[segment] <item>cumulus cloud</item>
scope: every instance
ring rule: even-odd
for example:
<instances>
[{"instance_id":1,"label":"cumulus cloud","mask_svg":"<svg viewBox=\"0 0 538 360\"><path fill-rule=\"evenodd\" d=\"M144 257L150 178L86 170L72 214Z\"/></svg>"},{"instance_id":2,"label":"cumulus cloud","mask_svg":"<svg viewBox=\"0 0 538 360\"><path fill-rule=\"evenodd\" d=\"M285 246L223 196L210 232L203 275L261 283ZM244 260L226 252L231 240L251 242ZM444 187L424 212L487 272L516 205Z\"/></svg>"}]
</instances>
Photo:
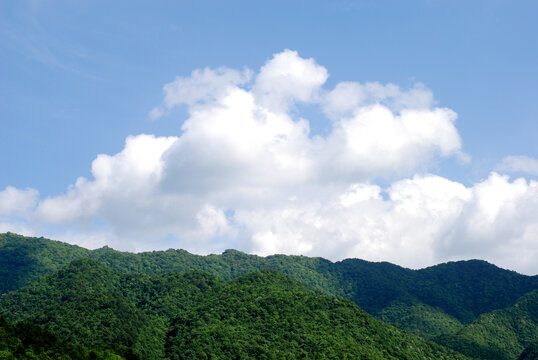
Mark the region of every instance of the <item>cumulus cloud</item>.
<instances>
[{"instance_id":1,"label":"cumulus cloud","mask_svg":"<svg viewBox=\"0 0 538 360\"><path fill-rule=\"evenodd\" d=\"M39 200L36 191L7 188L0 195L0 214L17 210L27 221L16 223L34 230L47 229L49 236L91 247L107 244L124 250L144 250L173 247L200 253L218 252L231 247L263 255L282 253L321 256L336 260L348 257L391 261L405 266L419 267L460 258L485 258L500 265L526 272L537 272L538 252L532 243L538 237L538 196L537 183L493 173L486 179L469 187L427 172L441 158L465 156L455 123L457 115L453 110L437 106L432 91L419 83L405 90L393 84L342 82L327 90L328 70L314 60L302 58L296 51L286 50L271 57L257 72L224 68L196 70L165 85L163 102L150 112L156 119L177 106L187 106L188 118L182 120L181 133L168 137L144 135L129 136L122 151L114 155L100 155L92 162L92 179L80 178L61 195ZM311 123L300 111L300 102L319 107L330 130L324 135L311 133ZM383 187L375 183L381 177L387 185Z\"/></svg>"},{"instance_id":2,"label":"cumulus cloud","mask_svg":"<svg viewBox=\"0 0 538 360\"><path fill-rule=\"evenodd\" d=\"M390 109L379 104L358 108L352 118L343 118L334 125L333 131L322 144L321 156L329 156L325 160L332 173L342 173L356 179L371 178L376 176L407 173L422 165L427 165L430 160L438 155L445 157L460 153L461 141L454 124L457 115L450 109L442 108L423 110L403 110L398 114L393 113Z\"/></svg>"},{"instance_id":3,"label":"cumulus cloud","mask_svg":"<svg viewBox=\"0 0 538 360\"><path fill-rule=\"evenodd\" d=\"M497 167L498 170L508 172L522 172L533 175L538 176L538 160L527 156L509 156L504 158L500 164Z\"/></svg>"},{"instance_id":4,"label":"cumulus cloud","mask_svg":"<svg viewBox=\"0 0 538 360\"><path fill-rule=\"evenodd\" d=\"M2 191L0 191L0 216L5 215L23 215L29 212L37 203L39 194L37 190L29 188L22 190L9 186Z\"/></svg>"},{"instance_id":5,"label":"cumulus cloud","mask_svg":"<svg viewBox=\"0 0 538 360\"><path fill-rule=\"evenodd\" d=\"M238 85L245 84L251 77L251 70L239 71L222 67L215 70L208 68L194 70L189 77L178 77L172 82L167 84L163 87L164 97L163 104L151 110L149 114L151 119L156 120L165 114L168 110L177 105L184 104L192 107L201 102L209 102L226 95L226 93Z\"/></svg>"},{"instance_id":6,"label":"cumulus cloud","mask_svg":"<svg viewBox=\"0 0 538 360\"><path fill-rule=\"evenodd\" d=\"M414 268L427 266L444 261L475 258L486 259L498 265L532 274L536 273L538 221L534 215L538 210L538 182L519 179L511 182L508 177L493 172L487 179L469 188L459 183L434 175L417 176L397 181L385 190L376 185L354 184L340 194L336 193L332 199L322 202L315 200L288 203L269 209L264 208L238 212L234 220L243 226L251 243L251 251L266 255L278 252L328 257L334 259L354 257L378 261L389 261Z\"/></svg>"},{"instance_id":7,"label":"cumulus cloud","mask_svg":"<svg viewBox=\"0 0 538 360\"><path fill-rule=\"evenodd\" d=\"M332 196L326 201L308 201L297 202L270 210L262 209L239 212L235 219L252 232L253 251L257 253L268 254L278 251L339 259L346 257L356 257L384 261L391 261L409 266L424 266L439 260L433 246L446 224L455 221L465 203L470 198L470 190L459 184L436 176L415 176L415 178L397 181L385 191L376 185L366 184L353 184Z\"/></svg>"},{"instance_id":8,"label":"cumulus cloud","mask_svg":"<svg viewBox=\"0 0 538 360\"><path fill-rule=\"evenodd\" d=\"M22 190L8 185L4 190L0 191L0 233L7 232L13 232L29 236L35 235L31 222L32 214L38 202L39 194L37 190L29 188Z\"/></svg>"},{"instance_id":9,"label":"cumulus cloud","mask_svg":"<svg viewBox=\"0 0 538 360\"><path fill-rule=\"evenodd\" d=\"M487 179L473 186L471 198L463 208L458 222L446 229L443 241L438 242L438 252L454 258L463 257L482 257L493 259L496 263L506 267L519 269L528 273L537 273L538 252L536 244L538 237L538 220L534 215L538 210L538 181L528 181L522 178L511 181L508 176L493 172Z\"/></svg>"},{"instance_id":10,"label":"cumulus cloud","mask_svg":"<svg viewBox=\"0 0 538 360\"><path fill-rule=\"evenodd\" d=\"M343 116L349 116L362 105L373 104L371 103L383 104L392 110L397 112L403 109L430 109L435 103L432 91L423 84L419 83L415 84L412 88L405 90L394 84L388 84L384 85L377 82L371 82L363 84L356 82L342 82L337 84L333 90L329 91L323 99L323 111L332 119L337 119Z\"/></svg>"},{"instance_id":11,"label":"cumulus cloud","mask_svg":"<svg viewBox=\"0 0 538 360\"><path fill-rule=\"evenodd\" d=\"M318 101L318 94L322 86L326 81L328 77L328 71L322 66L318 65L314 59L304 59L298 56L296 51L286 50L276 55L262 67L256 79L253 90L259 104L269 110L278 112L288 110L289 106L296 102L303 102L308 103Z\"/></svg>"},{"instance_id":12,"label":"cumulus cloud","mask_svg":"<svg viewBox=\"0 0 538 360\"><path fill-rule=\"evenodd\" d=\"M156 137L152 135L129 136L125 144L125 148L119 153L113 156L101 154L92 162L92 169L93 181L81 177L63 195L44 199L38 205L34 215L46 223L63 224L75 221L90 221L96 216L101 217L121 223L129 223L133 220L125 219L131 213L144 208L152 199L154 188L159 181L163 169L162 154L178 139L174 137ZM138 218L134 222L142 220Z\"/></svg>"}]
</instances>

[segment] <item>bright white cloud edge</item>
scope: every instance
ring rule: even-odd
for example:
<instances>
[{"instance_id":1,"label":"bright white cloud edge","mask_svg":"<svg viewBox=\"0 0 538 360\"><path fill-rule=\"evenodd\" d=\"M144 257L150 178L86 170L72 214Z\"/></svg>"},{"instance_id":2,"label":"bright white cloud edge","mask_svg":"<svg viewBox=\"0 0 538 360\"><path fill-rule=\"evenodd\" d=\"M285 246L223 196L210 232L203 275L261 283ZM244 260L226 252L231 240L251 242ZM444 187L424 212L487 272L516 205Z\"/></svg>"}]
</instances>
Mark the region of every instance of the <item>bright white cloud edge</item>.
<instances>
[{"instance_id":1,"label":"bright white cloud edge","mask_svg":"<svg viewBox=\"0 0 538 360\"><path fill-rule=\"evenodd\" d=\"M279 253L321 256L334 260L352 257L378 261L388 261L415 268L455 259L482 258L508 268L531 274L538 271L538 218L538 186L535 181L513 180L494 172L486 179L470 187L423 171L441 158L455 156L466 160L455 123L457 115L451 109L437 107L432 92L420 83L407 90L391 84L343 82L330 89L323 88L330 72L314 60L301 58L295 51L286 50L275 55L257 72L224 68L195 70L189 77L179 77L164 87L164 102L149 113L153 121L165 115L175 106L187 106L189 118L184 121L181 133L168 137L146 135L128 136L123 151L114 155L99 155L92 163L92 179L79 178L65 193L55 197L40 199L36 190L9 187L0 192L0 230L45 235L92 248L108 244L116 248L135 251L168 248L183 248L198 253L219 252L229 247L263 255ZM296 114L300 103L316 105L326 114L331 130L327 135L310 134L310 122ZM393 180L384 190L372 181L380 177Z\"/></svg>"}]
</instances>

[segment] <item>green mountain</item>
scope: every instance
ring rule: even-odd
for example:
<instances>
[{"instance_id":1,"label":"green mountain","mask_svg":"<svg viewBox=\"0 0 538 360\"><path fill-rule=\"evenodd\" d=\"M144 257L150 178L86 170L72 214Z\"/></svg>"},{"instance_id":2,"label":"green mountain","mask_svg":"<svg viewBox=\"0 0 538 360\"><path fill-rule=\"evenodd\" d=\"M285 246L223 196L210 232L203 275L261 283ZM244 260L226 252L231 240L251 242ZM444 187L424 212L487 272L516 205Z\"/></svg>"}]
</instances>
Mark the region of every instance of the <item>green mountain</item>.
<instances>
[{"instance_id":1,"label":"green mountain","mask_svg":"<svg viewBox=\"0 0 538 360\"><path fill-rule=\"evenodd\" d=\"M421 303L407 303L396 301L389 306L385 308L378 313L378 318L384 322L395 326L408 332L429 340L433 340L442 335L455 334L465 326L456 319L437 308Z\"/></svg>"},{"instance_id":2,"label":"green mountain","mask_svg":"<svg viewBox=\"0 0 538 360\"><path fill-rule=\"evenodd\" d=\"M275 270L286 275L310 289L329 295L349 299L377 318L411 333L479 358L492 359L501 354L507 358L516 358L530 342L538 324L528 321L529 327L517 326L506 318L499 322L489 320L492 313L504 314L524 295L538 288L538 276L527 276L499 268L484 261L475 260L446 263L420 270L410 270L386 262L375 263L357 259L349 259L334 263L321 258L278 255L260 257L229 249L220 255L197 256L182 250L155 251L136 254L117 251L107 247L92 251L75 246L42 238L31 238L8 233L0 235L0 290L5 293L32 284L23 289L3 296L0 302L0 314L11 315L1 306L9 300L20 316L11 320L23 319L45 325L56 332L63 338L89 345L95 342L111 342L134 348L142 354L162 354L169 321L187 308L201 294L226 280L231 280L259 270ZM57 305L45 296L41 299L29 301L32 287L42 288L45 281L59 281L58 276L74 281L48 295L64 301L60 318L54 312ZM87 325L67 329L67 324L86 307L97 311L89 310L87 323L93 325L89 331ZM89 270L82 275L73 269L78 266L90 266ZM536 299L531 296L526 309L530 311ZM73 260L86 257L94 260L78 260L67 266ZM118 329L107 334L111 327ZM97 270L97 264L106 265ZM79 286L86 292L78 291Z\"/></svg>"},{"instance_id":3,"label":"green mountain","mask_svg":"<svg viewBox=\"0 0 538 360\"><path fill-rule=\"evenodd\" d=\"M22 320L39 324L68 341L91 346L101 343L111 343L132 348L145 359L193 359L218 358L257 359L304 358L339 359L465 359L461 355L387 325L369 315L349 300L334 298L309 289L284 275L273 271L255 272L228 282L198 271L176 274L155 275L122 273L89 259L78 259L56 272L46 276L28 286L4 295L0 300L0 314L13 321Z\"/></svg>"},{"instance_id":4,"label":"green mountain","mask_svg":"<svg viewBox=\"0 0 538 360\"><path fill-rule=\"evenodd\" d=\"M116 251L107 247L91 251L79 247L41 238L30 238L8 233L0 235L0 291L4 293L28 284L43 275L54 271L76 258L89 257L119 271L153 274L176 272L180 273L192 270L201 270L227 280L261 269L272 269L283 273L312 289L321 291L330 295L348 298L373 315L379 316L380 312L395 302L410 303L422 303L442 311L461 322L468 324L481 314L513 305L517 299L526 293L538 288L538 276L527 276L499 268L484 261L475 260L447 263L420 270L410 270L388 263L375 263L357 259L349 259L334 263L324 259L298 256L273 255L265 258L228 249L221 255L197 256L182 250L155 251L136 254Z\"/></svg>"},{"instance_id":5,"label":"green mountain","mask_svg":"<svg viewBox=\"0 0 538 360\"><path fill-rule=\"evenodd\" d=\"M472 323L466 326L454 334L447 334L439 336L436 341L473 357L484 359L500 360L517 359L524 349L538 339L538 289L523 296L514 306L482 315Z\"/></svg>"},{"instance_id":6,"label":"green mountain","mask_svg":"<svg viewBox=\"0 0 538 360\"><path fill-rule=\"evenodd\" d=\"M327 359L462 359L460 355L386 325L372 317L348 300L330 297L308 289L279 272L263 271L249 274L212 289L192 308L183 313L174 320L166 344L166 353L170 359L201 359L210 358L233 359L293 359L304 358Z\"/></svg>"},{"instance_id":7,"label":"green mountain","mask_svg":"<svg viewBox=\"0 0 538 360\"><path fill-rule=\"evenodd\" d=\"M0 234L0 295L22 287L32 282L37 280L44 275L52 273L75 259L89 256L91 251L80 247L42 238L36 238L26 237L11 233Z\"/></svg>"},{"instance_id":8,"label":"green mountain","mask_svg":"<svg viewBox=\"0 0 538 360\"><path fill-rule=\"evenodd\" d=\"M191 272L183 274L167 274L155 276L121 273L90 259L78 259L56 272L46 276L28 286L4 295L0 300L0 314L12 321L22 320L42 325L46 328L56 333L65 340L90 346L97 343L112 343L135 349L145 359L158 359L163 357L164 341L171 317L193 304L194 299L208 288L219 282L215 277L201 272Z\"/></svg>"},{"instance_id":9,"label":"green mountain","mask_svg":"<svg viewBox=\"0 0 538 360\"><path fill-rule=\"evenodd\" d=\"M42 359L43 360L55 359L70 360L140 360L140 357L134 354L132 350L116 345L111 344L107 345L103 344L89 348L80 345L69 343L60 339L57 335L35 324L20 322L14 325L6 321L4 318L0 317L0 359L5 360L13 360L17 359L28 360Z\"/></svg>"}]
</instances>

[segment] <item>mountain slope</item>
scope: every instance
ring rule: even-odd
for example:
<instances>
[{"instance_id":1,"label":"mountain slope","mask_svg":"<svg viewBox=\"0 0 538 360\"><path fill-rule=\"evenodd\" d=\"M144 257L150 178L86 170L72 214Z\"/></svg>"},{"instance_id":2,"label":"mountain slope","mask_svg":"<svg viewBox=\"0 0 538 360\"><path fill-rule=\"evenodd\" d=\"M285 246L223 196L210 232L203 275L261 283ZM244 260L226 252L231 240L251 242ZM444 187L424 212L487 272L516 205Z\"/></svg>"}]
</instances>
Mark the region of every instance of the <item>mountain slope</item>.
<instances>
[{"instance_id":1,"label":"mountain slope","mask_svg":"<svg viewBox=\"0 0 538 360\"><path fill-rule=\"evenodd\" d=\"M56 241L40 238L26 237L11 233L0 234L0 294L23 287L45 275L59 269L75 259L89 256L91 251L80 247Z\"/></svg>"},{"instance_id":2,"label":"mountain slope","mask_svg":"<svg viewBox=\"0 0 538 360\"><path fill-rule=\"evenodd\" d=\"M464 327L459 321L437 308L421 303L406 303L395 301L389 306L380 311L378 315L379 319L415 335L420 336L429 340L433 340L441 335L455 334Z\"/></svg>"},{"instance_id":3,"label":"mountain slope","mask_svg":"<svg viewBox=\"0 0 538 360\"><path fill-rule=\"evenodd\" d=\"M263 257L245 254L235 250L227 250L221 255L198 256L182 250L156 251L136 254L116 251L107 247L92 251L66 244L41 238L30 238L8 233L0 235L0 287L4 291L16 289L60 268L71 260L87 256L117 271L131 273L130 288L117 287L128 280L117 280L112 288L102 285L100 300L102 321L96 318L92 320L97 330L86 336L77 328L62 336L82 338L86 341L103 339L153 352L162 352L163 340L155 341L148 328L138 323L151 323L156 332L161 334L167 331L168 320L181 310L180 301L171 301L169 297L160 306L156 294L165 289L176 275L169 274L200 270L226 280L230 280L260 269L272 269L283 273L312 289L321 291L326 294L350 299L374 316L414 334L437 341L470 354L480 354L486 358L494 358L500 350L494 341L478 340L464 325L472 323L482 314L510 307L524 294L538 288L538 276L526 276L502 269L483 261L475 260L446 263L420 270L410 270L386 262L375 263L357 259L349 259L334 263L321 258L278 255ZM104 334L97 325L108 318L104 307L121 310L129 319L112 317L108 320L127 325L123 331L121 325L114 334ZM484 335L497 331L503 326L489 320L481 325ZM517 344L506 353L511 355L526 345L525 341L508 340L510 344ZM48 322L47 316L34 314L31 320L44 324ZM73 307L73 314L82 310ZM516 328L514 337L521 336ZM55 321L49 325L54 329ZM125 273L117 279L124 279Z\"/></svg>"},{"instance_id":4,"label":"mountain slope","mask_svg":"<svg viewBox=\"0 0 538 360\"><path fill-rule=\"evenodd\" d=\"M30 238L9 234L0 234L0 284L5 284L2 291L13 290L59 268L75 258L87 256L120 271L155 274L201 270L227 280L261 269L272 269L284 273L312 289L331 295L349 298L371 314L378 316L382 310L396 301L409 304L422 303L440 310L462 322L468 324L481 314L513 305L517 299L526 293L538 288L538 276L527 276L499 268L484 261L473 260L447 263L420 270L411 270L387 263L375 263L357 259L349 259L334 263L324 259L298 256L273 255L265 258L228 249L221 255L197 256L182 250L157 251L135 254L116 251L107 247L92 251L69 245L44 239ZM27 262L11 261L11 255L20 251Z\"/></svg>"},{"instance_id":5,"label":"mountain slope","mask_svg":"<svg viewBox=\"0 0 538 360\"><path fill-rule=\"evenodd\" d=\"M167 339L166 354L171 359L203 359L210 358L233 359L297 359L301 358L324 359L463 359L463 356L417 337L412 336L373 318L350 301L326 296L308 289L285 276L273 271L263 271L249 274L209 291L196 305L176 318Z\"/></svg>"},{"instance_id":6,"label":"mountain slope","mask_svg":"<svg viewBox=\"0 0 538 360\"><path fill-rule=\"evenodd\" d=\"M96 343L113 343L132 348L141 354L144 359L158 359L163 357L165 335L171 318L183 309L192 305L192 301L201 293L220 281L212 276L202 273L169 274L158 276L150 276L142 274L127 274L119 272L90 259L77 259L62 269L39 280L26 287L3 296L0 300L0 314L12 321L23 320L39 324L56 333L63 339L89 346Z\"/></svg>"},{"instance_id":7,"label":"mountain slope","mask_svg":"<svg viewBox=\"0 0 538 360\"><path fill-rule=\"evenodd\" d=\"M438 337L436 341L473 357L496 360L511 359L516 359L526 347L531 345L534 340L538 339L538 291L534 291L521 297L514 306L482 315L469 325L463 328L455 334L449 334Z\"/></svg>"},{"instance_id":8,"label":"mountain slope","mask_svg":"<svg viewBox=\"0 0 538 360\"><path fill-rule=\"evenodd\" d=\"M45 359L82 360L137 360L141 359L129 349L111 345L101 345L91 348L69 343L60 339L57 335L44 329L38 325L27 323L18 323L14 325L7 322L4 318L0 317L0 359L6 360L25 359Z\"/></svg>"},{"instance_id":9,"label":"mountain slope","mask_svg":"<svg viewBox=\"0 0 538 360\"><path fill-rule=\"evenodd\" d=\"M282 274L272 271L254 272L226 283L211 275L197 271L180 274L151 275L122 273L89 259L78 259L56 272L28 286L0 297L0 314L14 320L25 320L40 324L53 331L66 340L90 346L100 343L111 343L132 348L145 359L182 358L197 359L206 355L215 358L298 358L302 357L344 359L349 358L384 359L464 359L465 357L417 337L407 334L372 317L348 300L333 298L311 290Z\"/></svg>"},{"instance_id":10,"label":"mountain slope","mask_svg":"<svg viewBox=\"0 0 538 360\"><path fill-rule=\"evenodd\" d=\"M538 339L537 339L531 343L521 354L518 360L538 360Z\"/></svg>"}]
</instances>

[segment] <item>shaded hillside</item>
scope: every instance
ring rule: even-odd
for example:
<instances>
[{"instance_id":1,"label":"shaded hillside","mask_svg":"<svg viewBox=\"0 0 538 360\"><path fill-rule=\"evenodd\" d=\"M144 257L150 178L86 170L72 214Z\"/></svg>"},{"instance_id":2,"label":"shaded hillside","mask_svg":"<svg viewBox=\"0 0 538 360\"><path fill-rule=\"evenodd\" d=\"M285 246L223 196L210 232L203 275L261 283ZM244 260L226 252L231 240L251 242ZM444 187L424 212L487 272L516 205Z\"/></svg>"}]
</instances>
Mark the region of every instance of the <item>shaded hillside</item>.
<instances>
[{"instance_id":1,"label":"shaded hillside","mask_svg":"<svg viewBox=\"0 0 538 360\"><path fill-rule=\"evenodd\" d=\"M518 360L538 360L538 339L537 339L529 345L521 354Z\"/></svg>"},{"instance_id":2,"label":"shaded hillside","mask_svg":"<svg viewBox=\"0 0 538 360\"><path fill-rule=\"evenodd\" d=\"M80 345L69 343L60 339L57 335L44 329L38 325L20 322L14 325L7 322L4 318L0 317L0 359L5 360L13 360L17 359L28 360L34 360L39 359L48 360L52 359L73 360L140 360L140 357L135 354L132 350L115 345L107 345L103 344L89 348Z\"/></svg>"},{"instance_id":3,"label":"shaded hillside","mask_svg":"<svg viewBox=\"0 0 538 360\"><path fill-rule=\"evenodd\" d=\"M388 263L372 263L357 259L349 259L334 264L335 272L339 275L339 279L345 290L345 297L350 299L366 310L375 315L388 306L395 300L406 303L424 303L432 307L440 309L464 323L469 323L479 315L488 312L513 305L517 299L526 293L538 288L538 276L525 276L512 271L504 270L484 261L476 260L452 262L438 265L419 270L410 270Z\"/></svg>"},{"instance_id":4,"label":"shaded hillside","mask_svg":"<svg viewBox=\"0 0 538 360\"><path fill-rule=\"evenodd\" d=\"M482 315L469 325L452 335L442 335L436 341L473 357L488 359L502 360L517 359L524 349L532 344L534 340L538 339L538 291L534 291L520 298L515 305L509 308L498 310ZM531 349L527 351L529 356L535 350Z\"/></svg>"},{"instance_id":5,"label":"shaded hillside","mask_svg":"<svg viewBox=\"0 0 538 360\"><path fill-rule=\"evenodd\" d=\"M40 238L26 237L11 233L0 234L0 294L23 287L31 282L64 266L75 259L89 256L91 251L80 247L56 241Z\"/></svg>"}]
</instances>

